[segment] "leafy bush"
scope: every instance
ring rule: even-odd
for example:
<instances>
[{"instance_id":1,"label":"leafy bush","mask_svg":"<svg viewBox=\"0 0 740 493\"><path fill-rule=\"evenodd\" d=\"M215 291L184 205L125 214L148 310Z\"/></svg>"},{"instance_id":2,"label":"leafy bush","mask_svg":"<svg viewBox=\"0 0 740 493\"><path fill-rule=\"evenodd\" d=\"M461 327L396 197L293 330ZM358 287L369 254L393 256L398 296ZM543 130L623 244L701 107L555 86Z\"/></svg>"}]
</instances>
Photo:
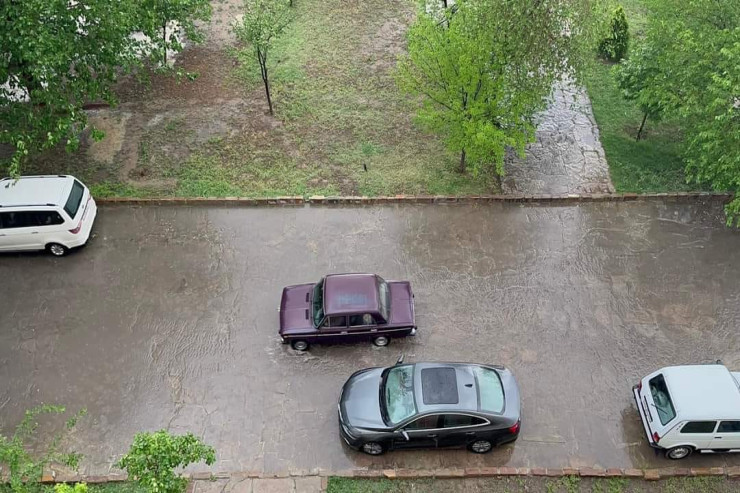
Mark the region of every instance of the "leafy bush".
<instances>
[{"instance_id":1,"label":"leafy bush","mask_svg":"<svg viewBox=\"0 0 740 493\"><path fill-rule=\"evenodd\" d=\"M39 458L27 450L31 447L28 443L33 436L38 426L37 418L41 415L57 415L65 413L66 409L62 406L50 405L42 405L26 411L23 419L16 429L12 437L7 437L0 435L0 470L7 475L11 490L15 493L27 493L32 485L39 482L45 467L52 463L62 464L69 467L76 468L82 455L73 452L63 453L58 450L66 433L74 427L78 419L85 414L85 410L80 411L66 422L64 430L56 434L47 448Z\"/></svg>"},{"instance_id":2,"label":"leafy bush","mask_svg":"<svg viewBox=\"0 0 740 493\"><path fill-rule=\"evenodd\" d=\"M87 484L83 483L76 483L73 487L65 483L59 483L54 486L54 493L88 493L88 489Z\"/></svg>"},{"instance_id":3,"label":"leafy bush","mask_svg":"<svg viewBox=\"0 0 740 493\"><path fill-rule=\"evenodd\" d=\"M598 50L600 55L612 61L619 61L625 57L627 53L629 41L629 36L628 25L625 13L622 7L618 6L615 10L610 24L609 31L606 37L599 42Z\"/></svg>"},{"instance_id":4,"label":"leafy bush","mask_svg":"<svg viewBox=\"0 0 740 493\"><path fill-rule=\"evenodd\" d=\"M215 452L213 448L203 443L191 433L184 435L174 436L165 430L161 430L153 433L140 433L135 436L134 441L128 453L121 458L116 465L121 468L126 470L130 478L152 493L181 493L186 485L186 480L180 476L174 473L174 468L185 467L190 464L202 461L211 466L215 461Z\"/></svg>"}]
</instances>

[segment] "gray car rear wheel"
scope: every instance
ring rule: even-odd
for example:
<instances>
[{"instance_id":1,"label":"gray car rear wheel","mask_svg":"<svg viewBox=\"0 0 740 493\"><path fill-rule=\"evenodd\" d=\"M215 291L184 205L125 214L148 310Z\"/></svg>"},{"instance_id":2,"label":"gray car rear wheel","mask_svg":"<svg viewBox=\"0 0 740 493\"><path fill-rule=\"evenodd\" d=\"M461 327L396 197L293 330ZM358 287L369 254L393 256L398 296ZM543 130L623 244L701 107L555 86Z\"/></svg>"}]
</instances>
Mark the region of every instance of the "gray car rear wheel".
<instances>
[{"instance_id":1,"label":"gray car rear wheel","mask_svg":"<svg viewBox=\"0 0 740 493\"><path fill-rule=\"evenodd\" d=\"M482 454L492 451L493 445L490 441L486 440L476 440L468 446L469 450L475 453Z\"/></svg>"}]
</instances>

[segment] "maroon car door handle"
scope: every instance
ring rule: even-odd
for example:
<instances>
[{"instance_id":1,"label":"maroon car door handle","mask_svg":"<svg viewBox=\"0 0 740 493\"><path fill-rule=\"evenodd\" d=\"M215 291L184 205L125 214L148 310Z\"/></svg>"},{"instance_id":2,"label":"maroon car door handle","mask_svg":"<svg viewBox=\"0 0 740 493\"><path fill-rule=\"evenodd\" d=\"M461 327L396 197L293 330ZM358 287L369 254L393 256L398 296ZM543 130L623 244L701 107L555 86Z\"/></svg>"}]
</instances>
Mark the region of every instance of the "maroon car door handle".
<instances>
[{"instance_id":1,"label":"maroon car door handle","mask_svg":"<svg viewBox=\"0 0 740 493\"><path fill-rule=\"evenodd\" d=\"M439 436L436 434L430 434L426 436L429 438L436 438Z\"/></svg>"},{"instance_id":2,"label":"maroon car door handle","mask_svg":"<svg viewBox=\"0 0 740 493\"><path fill-rule=\"evenodd\" d=\"M466 432L466 436L474 436L477 434L474 432Z\"/></svg>"}]
</instances>

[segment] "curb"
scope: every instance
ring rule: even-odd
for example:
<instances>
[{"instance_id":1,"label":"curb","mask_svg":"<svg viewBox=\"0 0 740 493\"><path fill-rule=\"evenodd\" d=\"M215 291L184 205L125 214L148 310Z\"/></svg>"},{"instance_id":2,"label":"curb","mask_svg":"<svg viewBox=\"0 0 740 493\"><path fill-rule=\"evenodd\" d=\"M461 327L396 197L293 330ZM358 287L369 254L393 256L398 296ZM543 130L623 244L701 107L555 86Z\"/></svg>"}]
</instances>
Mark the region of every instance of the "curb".
<instances>
[{"instance_id":1,"label":"curb","mask_svg":"<svg viewBox=\"0 0 740 493\"><path fill-rule=\"evenodd\" d=\"M584 202L662 201L663 202L690 202L698 200L721 201L725 202L734 198L732 193L701 192L677 192L675 193L653 193L649 194L621 193L607 194L603 193L551 195L547 194L530 194L458 196L401 195L376 197L356 196L283 196L264 198L220 197L190 198L131 198L121 197L95 198L97 204L156 205L204 205L227 206L273 206L314 205L364 205L387 204L450 204L454 203L471 204L512 203L547 203L555 205L568 205Z\"/></svg>"},{"instance_id":2,"label":"curb","mask_svg":"<svg viewBox=\"0 0 740 493\"><path fill-rule=\"evenodd\" d=\"M740 466L684 468L673 467L644 469L602 468L546 468L512 467L504 466L500 467L423 469L352 469L336 471L330 471L322 469L294 470L270 474L251 471L231 472L205 472L187 473L182 476L187 479L199 481L209 481L221 479L243 480L248 478L259 479L270 479L294 477L326 477L330 476L375 479L412 479L433 478L442 479L498 477L548 477L555 478L577 476L587 478L612 478L641 479L652 481L678 477L703 477L712 476L740 480ZM71 482L102 483L127 481L127 475L123 473L95 476L73 475L46 471L42 477L42 483L66 483Z\"/></svg>"}]
</instances>

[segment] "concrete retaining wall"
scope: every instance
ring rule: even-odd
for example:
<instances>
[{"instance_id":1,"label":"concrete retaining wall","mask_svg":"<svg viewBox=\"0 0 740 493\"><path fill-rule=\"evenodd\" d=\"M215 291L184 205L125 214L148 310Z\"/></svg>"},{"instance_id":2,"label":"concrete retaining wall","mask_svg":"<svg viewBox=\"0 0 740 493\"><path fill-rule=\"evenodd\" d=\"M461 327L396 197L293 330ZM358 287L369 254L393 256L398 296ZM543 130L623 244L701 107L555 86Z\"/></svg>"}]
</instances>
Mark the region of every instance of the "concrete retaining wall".
<instances>
[{"instance_id":1,"label":"concrete retaining wall","mask_svg":"<svg viewBox=\"0 0 740 493\"><path fill-rule=\"evenodd\" d=\"M466 204L511 203L545 203L555 205L569 205L581 202L661 201L668 202L691 202L699 200L705 200L726 202L732 199L734 195L727 193L701 192L679 192L673 193L638 194L634 193L608 194L595 193L591 194L541 195L510 194L505 195L454 196L402 195L377 197L343 196L312 196L307 198L300 196L289 196L265 198L216 197L196 198L96 198L98 204L159 205L199 205L222 206L291 206L308 204L313 205L360 205L383 204L439 204L462 203Z\"/></svg>"},{"instance_id":2,"label":"concrete retaining wall","mask_svg":"<svg viewBox=\"0 0 740 493\"><path fill-rule=\"evenodd\" d=\"M673 467L654 469L635 469L567 468L518 468L505 466L499 467L424 469L354 469L335 471L321 469L284 471L280 473L268 474L257 472L202 472L183 475L189 479L195 480L267 478L308 477L314 476L325 477L333 476L363 478L413 479L424 478L469 478L514 476L563 477L573 476L588 477L617 477L650 480L657 480L676 477L717 476L740 480L740 466L687 468ZM43 483L77 482L95 483L118 482L127 480L126 474L122 473L99 476L87 476L48 472L41 478Z\"/></svg>"}]
</instances>

